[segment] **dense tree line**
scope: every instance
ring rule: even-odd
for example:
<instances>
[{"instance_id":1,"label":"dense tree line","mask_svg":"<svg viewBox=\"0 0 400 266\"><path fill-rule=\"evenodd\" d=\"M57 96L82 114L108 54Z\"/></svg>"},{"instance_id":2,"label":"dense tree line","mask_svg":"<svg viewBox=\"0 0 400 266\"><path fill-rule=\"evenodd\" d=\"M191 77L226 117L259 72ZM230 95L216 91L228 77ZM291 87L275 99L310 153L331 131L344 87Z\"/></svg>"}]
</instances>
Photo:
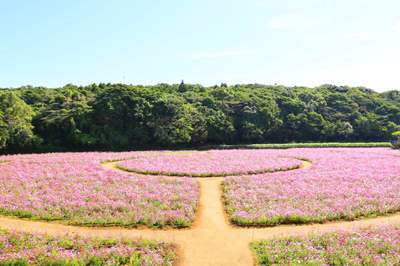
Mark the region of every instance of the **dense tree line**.
<instances>
[{"instance_id":1,"label":"dense tree line","mask_svg":"<svg viewBox=\"0 0 400 266\"><path fill-rule=\"evenodd\" d=\"M400 91L378 93L366 88L325 85L316 88L273 86L253 84L245 85L204 87L200 85L191 85L182 83L173 85L161 84L153 86L136 86L120 84L102 84L79 87L70 84L60 88L26 87L0 90L0 148L4 151L59 150L129 149L158 147L189 146L208 144L270 143L333 141L386 141L390 139L391 133L400 130Z\"/></svg>"}]
</instances>

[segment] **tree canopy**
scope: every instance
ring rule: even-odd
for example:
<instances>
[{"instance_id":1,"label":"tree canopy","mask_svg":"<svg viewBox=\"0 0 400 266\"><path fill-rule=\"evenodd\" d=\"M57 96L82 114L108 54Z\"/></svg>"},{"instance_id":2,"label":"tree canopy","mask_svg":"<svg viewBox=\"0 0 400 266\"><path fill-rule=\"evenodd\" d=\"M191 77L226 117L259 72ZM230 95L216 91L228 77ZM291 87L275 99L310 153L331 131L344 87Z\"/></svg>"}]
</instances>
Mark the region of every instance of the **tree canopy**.
<instances>
[{"instance_id":1,"label":"tree canopy","mask_svg":"<svg viewBox=\"0 0 400 266\"><path fill-rule=\"evenodd\" d=\"M12 148L16 149L24 147L27 147L32 145L35 139L34 135L32 130L33 128L32 122L33 112L30 106L25 103L15 92L5 92L1 91L0 94L0 148Z\"/></svg>"},{"instance_id":2,"label":"tree canopy","mask_svg":"<svg viewBox=\"0 0 400 266\"><path fill-rule=\"evenodd\" d=\"M400 130L400 91L378 93L363 87L354 87L325 85L314 88L274 86L251 84L228 86L224 83L219 86L206 87L182 82L178 84L160 84L152 86L137 86L121 84L96 84L80 87L69 84L61 88L25 87L0 90L0 148L4 151L29 151L37 149L55 150L59 149L72 150L85 150L104 149L111 150L213 144L269 143L335 141L386 141L390 139L393 132Z\"/></svg>"}]
</instances>

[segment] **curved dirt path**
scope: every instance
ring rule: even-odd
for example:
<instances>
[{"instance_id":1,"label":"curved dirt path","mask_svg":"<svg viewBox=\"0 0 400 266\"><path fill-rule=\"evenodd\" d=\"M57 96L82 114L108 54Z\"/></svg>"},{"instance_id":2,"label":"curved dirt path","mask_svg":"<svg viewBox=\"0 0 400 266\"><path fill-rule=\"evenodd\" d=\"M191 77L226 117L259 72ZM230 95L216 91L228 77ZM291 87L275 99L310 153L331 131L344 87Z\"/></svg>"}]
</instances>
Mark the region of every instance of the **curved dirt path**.
<instances>
[{"instance_id":1,"label":"curved dirt path","mask_svg":"<svg viewBox=\"0 0 400 266\"><path fill-rule=\"evenodd\" d=\"M169 229L163 230L115 228L100 228L71 226L55 223L32 221L6 217L0 217L0 227L5 229L44 233L55 235L75 234L92 237L97 236L119 238L142 239L157 240L175 243L178 248L178 265L201 266L213 265L220 266L245 265L253 265L254 263L249 244L253 241L291 235L302 235L314 232L323 232L336 229L349 230L354 228L374 225L395 224L400 224L400 214L389 216L346 222L335 222L323 224L301 225L283 225L267 228L251 228L235 227L228 222L221 199L223 178L197 178L200 185L200 195L198 213L196 220L190 229ZM102 164L104 167L115 170L115 162ZM302 168L310 167L312 163L304 161Z\"/></svg>"}]
</instances>

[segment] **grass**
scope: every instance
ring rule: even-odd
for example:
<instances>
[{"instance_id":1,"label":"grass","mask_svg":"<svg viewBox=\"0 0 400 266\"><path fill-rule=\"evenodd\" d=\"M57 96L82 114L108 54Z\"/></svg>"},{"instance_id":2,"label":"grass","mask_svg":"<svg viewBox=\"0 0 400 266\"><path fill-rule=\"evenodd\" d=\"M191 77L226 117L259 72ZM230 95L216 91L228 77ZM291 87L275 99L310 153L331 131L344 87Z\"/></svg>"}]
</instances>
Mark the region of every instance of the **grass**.
<instances>
[{"instance_id":1,"label":"grass","mask_svg":"<svg viewBox=\"0 0 400 266\"><path fill-rule=\"evenodd\" d=\"M379 147L390 147L392 146L390 142L322 142L320 143L292 143L272 144L274 143L268 144L250 144L228 145L220 145L215 147L222 149L244 149L242 148L251 149L278 149L301 148L327 148L331 147L340 148L340 147L347 148L356 148Z\"/></svg>"},{"instance_id":2,"label":"grass","mask_svg":"<svg viewBox=\"0 0 400 266\"><path fill-rule=\"evenodd\" d=\"M230 217L230 222L238 226L247 227L271 227L281 225L289 225L294 224L298 225L313 224L322 224L330 222L341 221L352 221L389 215L398 213L400 211L400 207L395 209L391 209L384 212L374 211L367 213L356 213L352 215L338 214L333 214L329 216L318 217L306 216L298 216L294 215L286 216L278 216L270 218L263 218L254 220L252 219L246 219L240 218ZM229 206L225 195L224 200L225 209L228 215L232 215L233 211Z\"/></svg>"},{"instance_id":3,"label":"grass","mask_svg":"<svg viewBox=\"0 0 400 266\"><path fill-rule=\"evenodd\" d=\"M164 229L168 228L181 229L190 227L193 223L182 219L169 220L164 222L157 222L149 224L146 220L136 221L138 222L121 221L109 222L102 219L98 219L87 222L83 221L78 217L77 219L73 220L68 216L48 216L34 215L32 212L24 210L9 210L0 208L0 216L5 216L26 219L33 221L55 222L67 225L79 226L94 227L113 227L117 226L127 228L139 228Z\"/></svg>"}]
</instances>

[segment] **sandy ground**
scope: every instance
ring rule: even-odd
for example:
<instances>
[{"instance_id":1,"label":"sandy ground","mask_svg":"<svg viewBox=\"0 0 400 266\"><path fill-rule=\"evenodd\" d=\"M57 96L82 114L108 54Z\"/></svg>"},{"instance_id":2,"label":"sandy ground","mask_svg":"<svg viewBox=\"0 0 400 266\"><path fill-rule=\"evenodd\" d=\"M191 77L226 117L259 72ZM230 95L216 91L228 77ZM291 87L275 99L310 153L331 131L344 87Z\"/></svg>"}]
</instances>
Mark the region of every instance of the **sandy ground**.
<instances>
[{"instance_id":1,"label":"sandy ground","mask_svg":"<svg viewBox=\"0 0 400 266\"><path fill-rule=\"evenodd\" d=\"M168 229L164 230L113 228L97 228L70 226L57 223L53 223L23 220L6 217L0 217L0 227L2 228L27 232L40 232L54 235L77 234L84 236L97 236L119 238L142 239L157 240L175 243L178 248L178 265L199 266L212 266L254 265L254 260L249 245L252 241L284 236L324 232L337 229L350 230L355 228L374 225L395 224L400 224L400 215L394 215L348 222L335 222L323 224L303 225L296 226L287 225L265 228L246 228L233 226L228 222L221 199L223 178L197 178L200 185L200 194L198 214L196 220L190 229ZM105 168L115 169L116 162L103 164ZM303 168L312 166L310 162L303 162Z\"/></svg>"}]
</instances>

